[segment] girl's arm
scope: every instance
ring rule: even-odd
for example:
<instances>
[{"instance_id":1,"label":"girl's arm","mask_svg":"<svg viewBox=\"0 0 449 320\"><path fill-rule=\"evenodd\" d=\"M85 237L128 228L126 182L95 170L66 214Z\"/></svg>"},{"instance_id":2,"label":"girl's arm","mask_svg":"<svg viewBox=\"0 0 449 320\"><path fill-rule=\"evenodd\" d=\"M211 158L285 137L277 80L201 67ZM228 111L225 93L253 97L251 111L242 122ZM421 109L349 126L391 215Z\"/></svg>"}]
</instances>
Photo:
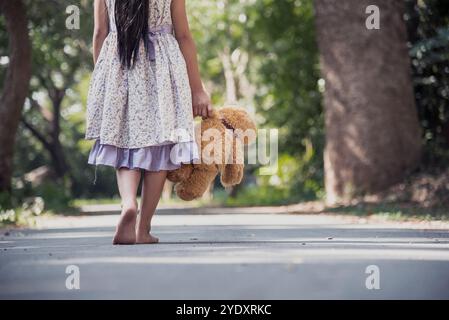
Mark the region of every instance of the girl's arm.
<instances>
[{"instance_id":1,"label":"girl's arm","mask_svg":"<svg viewBox=\"0 0 449 320\"><path fill-rule=\"evenodd\" d=\"M109 27L108 14L106 5L105 0L95 0L94 7L94 21L93 44L93 56L94 63L95 65L100 53L103 43L109 32Z\"/></svg>"},{"instance_id":2,"label":"girl's arm","mask_svg":"<svg viewBox=\"0 0 449 320\"><path fill-rule=\"evenodd\" d=\"M197 58L197 53L195 44L189 28L185 5L185 0L172 0L171 10L172 14L172 19L175 32L175 36L178 42L186 63L192 95L193 115L196 116L201 116L204 118L208 117L212 111L212 108L210 98L203 86L200 76Z\"/></svg>"}]
</instances>

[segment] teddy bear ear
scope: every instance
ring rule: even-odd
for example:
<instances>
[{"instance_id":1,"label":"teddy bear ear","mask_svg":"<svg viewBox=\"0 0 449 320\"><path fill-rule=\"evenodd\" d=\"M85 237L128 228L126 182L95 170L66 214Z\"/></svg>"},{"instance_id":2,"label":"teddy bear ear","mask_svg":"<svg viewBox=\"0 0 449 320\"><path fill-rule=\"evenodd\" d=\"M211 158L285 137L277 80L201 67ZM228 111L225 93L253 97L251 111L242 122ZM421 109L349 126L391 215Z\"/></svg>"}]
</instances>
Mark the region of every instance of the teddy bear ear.
<instances>
[{"instance_id":1,"label":"teddy bear ear","mask_svg":"<svg viewBox=\"0 0 449 320\"><path fill-rule=\"evenodd\" d=\"M217 109L212 109L212 110L209 114L209 118L215 119L220 117L219 111L215 110Z\"/></svg>"},{"instance_id":2,"label":"teddy bear ear","mask_svg":"<svg viewBox=\"0 0 449 320\"><path fill-rule=\"evenodd\" d=\"M224 119L228 125L234 129L236 136L242 140L244 144L249 144L256 140L257 132L256 126L254 122L251 118L247 111L241 108L231 107L224 107L219 110L219 114L220 118Z\"/></svg>"}]
</instances>

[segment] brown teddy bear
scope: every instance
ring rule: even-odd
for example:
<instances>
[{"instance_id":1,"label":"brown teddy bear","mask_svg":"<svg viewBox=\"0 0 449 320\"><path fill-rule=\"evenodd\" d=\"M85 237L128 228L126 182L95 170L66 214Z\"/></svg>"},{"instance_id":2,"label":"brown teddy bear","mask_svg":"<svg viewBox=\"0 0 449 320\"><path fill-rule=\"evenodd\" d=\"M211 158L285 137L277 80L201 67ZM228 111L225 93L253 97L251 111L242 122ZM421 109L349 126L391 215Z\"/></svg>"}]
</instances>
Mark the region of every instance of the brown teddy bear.
<instances>
[{"instance_id":1,"label":"brown teddy bear","mask_svg":"<svg viewBox=\"0 0 449 320\"><path fill-rule=\"evenodd\" d=\"M196 142L199 148L200 160L190 164L184 164L178 169L169 172L167 177L169 181L176 183L175 190L179 198L188 201L201 197L214 180L218 173L221 173L221 182L224 187L234 186L240 183L243 177L244 167L244 145L247 145L256 139L256 125L245 110L233 107L226 107L218 110L214 110L209 118L205 119L195 127Z\"/></svg>"}]
</instances>

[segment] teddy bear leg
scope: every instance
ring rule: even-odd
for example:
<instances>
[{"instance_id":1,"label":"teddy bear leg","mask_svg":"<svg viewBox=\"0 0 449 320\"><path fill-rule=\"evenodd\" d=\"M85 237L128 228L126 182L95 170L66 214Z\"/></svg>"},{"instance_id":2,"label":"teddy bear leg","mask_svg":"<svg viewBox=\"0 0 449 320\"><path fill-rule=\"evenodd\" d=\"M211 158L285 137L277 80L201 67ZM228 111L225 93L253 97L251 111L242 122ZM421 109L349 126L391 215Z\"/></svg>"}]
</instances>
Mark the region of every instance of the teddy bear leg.
<instances>
[{"instance_id":1,"label":"teddy bear leg","mask_svg":"<svg viewBox=\"0 0 449 320\"><path fill-rule=\"evenodd\" d=\"M210 166L207 168L194 168L191 175L185 180L177 184L175 188L177 194L179 198L186 201L190 201L198 198L202 196L206 191L210 185L214 180L219 170L214 166Z\"/></svg>"},{"instance_id":2,"label":"teddy bear leg","mask_svg":"<svg viewBox=\"0 0 449 320\"><path fill-rule=\"evenodd\" d=\"M233 186L238 184L242 181L244 170L244 165L242 164L228 164L224 166L224 168L221 173L221 182L224 187L228 187Z\"/></svg>"},{"instance_id":3,"label":"teddy bear leg","mask_svg":"<svg viewBox=\"0 0 449 320\"><path fill-rule=\"evenodd\" d=\"M170 181L175 183L183 181L187 179L191 174L193 170L193 165L191 164L183 164L180 168L172 171L169 171L167 175L167 179Z\"/></svg>"}]
</instances>

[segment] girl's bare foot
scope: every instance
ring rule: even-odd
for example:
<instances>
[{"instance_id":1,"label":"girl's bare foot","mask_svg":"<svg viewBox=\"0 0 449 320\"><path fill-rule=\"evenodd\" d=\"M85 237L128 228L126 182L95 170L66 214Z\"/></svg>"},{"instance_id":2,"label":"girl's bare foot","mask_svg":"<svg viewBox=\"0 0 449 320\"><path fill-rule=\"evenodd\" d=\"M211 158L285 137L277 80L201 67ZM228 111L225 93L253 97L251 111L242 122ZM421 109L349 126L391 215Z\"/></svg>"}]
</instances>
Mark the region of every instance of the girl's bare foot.
<instances>
[{"instance_id":1,"label":"girl's bare foot","mask_svg":"<svg viewBox=\"0 0 449 320\"><path fill-rule=\"evenodd\" d=\"M115 235L113 239L113 245L128 245L136 243L136 235L135 231L137 211L133 208L129 208L124 211L121 216L118 226L117 226Z\"/></svg>"},{"instance_id":2,"label":"girl's bare foot","mask_svg":"<svg viewBox=\"0 0 449 320\"><path fill-rule=\"evenodd\" d=\"M153 236L149 233L139 233L138 231L136 238L136 243L139 244L154 244L159 242L159 240L158 238Z\"/></svg>"}]
</instances>

